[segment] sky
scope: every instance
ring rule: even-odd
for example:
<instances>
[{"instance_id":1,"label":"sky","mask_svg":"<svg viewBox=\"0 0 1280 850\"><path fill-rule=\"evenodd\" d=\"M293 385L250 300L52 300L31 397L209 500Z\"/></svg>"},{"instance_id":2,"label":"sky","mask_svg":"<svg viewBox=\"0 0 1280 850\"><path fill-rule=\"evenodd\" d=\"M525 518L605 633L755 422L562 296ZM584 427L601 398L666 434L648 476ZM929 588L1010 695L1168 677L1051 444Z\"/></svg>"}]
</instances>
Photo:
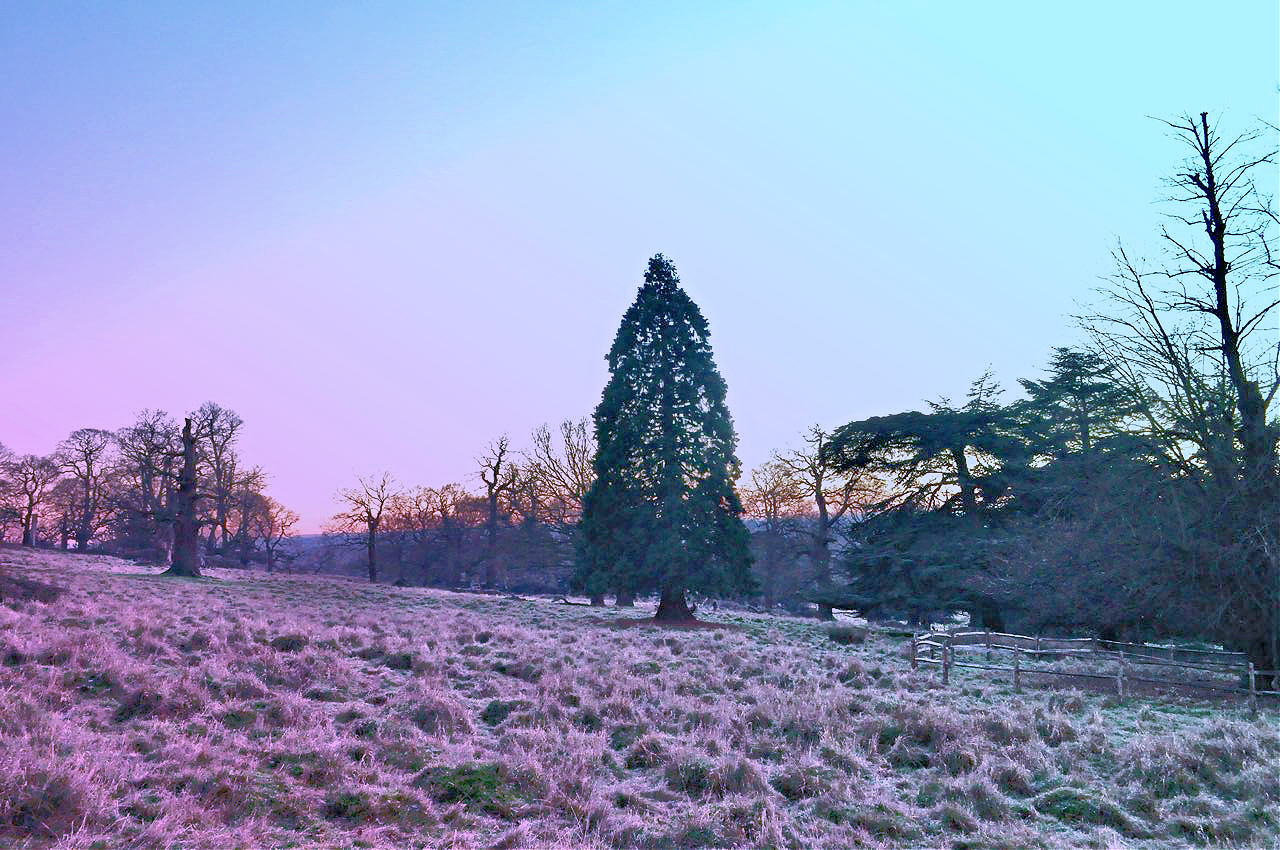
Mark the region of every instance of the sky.
<instances>
[{"instance_id":1,"label":"sky","mask_svg":"<svg viewBox=\"0 0 1280 850\"><path fill-rule=\"evenodd\" d=\"M746 470L799 443L804 430L922 407L927 399L962 399L970 383L990 367L1013 399L1018 378L1040 378L1053 347L1082 342L1072 317L1097 300L1119 238L1134 253L1156 257L1163 183L1186 154L1157 119L1207 111L1230 133L1277 120L1280 13L1275 2L975 2L499 3L471 2L3 3L0 17L0 443L19 453L46 454L77 427L123 428L149 407L181 416L211 399L245 419L240 456L270 473L269 493L302 515L300 531L315 532L338 507L333 494L359 476L389 470L402 485L476 484L477 458L504 433L520 449L536 426L590 415L609 376L604 358L652 254L665 253L707 319Z\"/></svg>"}]
</instances>

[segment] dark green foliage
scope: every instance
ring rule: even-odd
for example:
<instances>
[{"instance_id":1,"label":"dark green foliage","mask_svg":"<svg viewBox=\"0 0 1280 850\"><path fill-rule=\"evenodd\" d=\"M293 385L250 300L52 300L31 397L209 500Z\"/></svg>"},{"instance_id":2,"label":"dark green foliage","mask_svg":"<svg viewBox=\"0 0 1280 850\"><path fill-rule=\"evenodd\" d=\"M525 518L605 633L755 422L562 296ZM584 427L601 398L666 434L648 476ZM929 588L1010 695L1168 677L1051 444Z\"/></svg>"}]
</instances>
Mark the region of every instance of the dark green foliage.
<instances>
[{"instance_id":1,"label":"dark green foliage","mask_svg":"<svg viewBox=\"0 0 1280 850\"><path fill-rule=\"evenodd\" d=\"M413 666L414 658L413 653L409 652L401 652L388 655L383 663L391 669L404 671L411 670Z\"/></svg>"},{"instance_id":2,"label":"dark green foliage","mask_svg":"<svg viewBox=\"0 0 1280 850\"><path fill-rule=\"evenodd\" d=\"M869 507L865 521L849 526L846 564L851 579L850 600L866 613L904 617L923 623L952 610L969 609L999 631L1004 624L990 598L989 562L1017 476L1029 457L1012 412L994 403L1001 391L986 373L973 383L965 406L955 407L946 399L931 403L931 413L913 411L850 423L836 430L826 450L834 469L873 474L889 486L880 502Z\"/></svg>"},{"instance_id":3,"label":"dark green foliage","mask_svg":"<svg viewBox=\"0 0 1280 850\"><path fill-rule=\"evenodd\" d=\"M439 803L446 805L462 802L470 809L501 817L513 818L515 806L521 802L513 785L509 782L501 765L493 763L477 763L451 767L441 766L427 768L414 778L413 785L427 791Z\"/></svg>"},{"instance_id":4,"label":"dark green foliage","mask_svg":"<svg viewBox=\"0 0 1280 850\"><path fill-rule=\"evenodd\" d=\"M1136 407L1129 395L1116 383L1113 366L1097 353L1057 346L1050 360L1050 377L1042 381L1019 379L1029 398L1017 407L1023 415L1025 432L1037 451L1051 458L1060 459L1075 454L1089 455L1109 446L1124 436L1126 420L1136 412Z\"/></svg>"},{"instance_id":5,"label":"dark green foliage","mask_svg":"<svg viewBox=\"0 0 1280 850\"><path fill-rule=\"evenodd\" d=\"M725 401L725 385L713 362L705 318L680 287L674 266L660 254L652 258L636 300L624 317L608 357L611 376L594 417L596 433L595 483L584 499L579 566L575 579L580 589L593 594L659 592L677 615L684 612L686 590L715 595L746 593L751 589L749 535L741 519L742 507L733 486L741 470L735 452L736 437Z\"/></svg>"},{"instance_id":6,"label":"dark green foliage","mask_svg":"<svg viewBox=\"0 0 1280 850\"><path fill-rule=\"evenodd\" d=\"M487 725L494 726L503 722L518 705L512 702L506 702L499 700L492 700L480 714L480 719Z\"/></svg>"}]
</instances>

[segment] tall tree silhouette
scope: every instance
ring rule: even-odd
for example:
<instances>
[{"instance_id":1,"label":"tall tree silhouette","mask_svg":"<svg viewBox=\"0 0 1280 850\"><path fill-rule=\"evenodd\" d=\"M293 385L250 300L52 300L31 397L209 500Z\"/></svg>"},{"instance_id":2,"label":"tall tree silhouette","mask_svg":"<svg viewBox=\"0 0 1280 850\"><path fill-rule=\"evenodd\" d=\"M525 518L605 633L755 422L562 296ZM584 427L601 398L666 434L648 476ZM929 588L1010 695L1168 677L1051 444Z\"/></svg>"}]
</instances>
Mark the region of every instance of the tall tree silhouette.
<instances>
[{"instance_id":1,"label":"tall tree silhouette","mask_svg":"<svg viewBox=\"0 0 1280 850\"><path fill-rule=\"evenodd\" d=\"M611 376L594 417L597 444L596 479L584 501L578 584L592 592L607 588L623 594L656 590L661 596L655 620L675 623L693 619L685 593L730 594L745 592L751 588L749 536L741 518L742 507L733 485L741 469L735 453L736 438L725 400L726 386L713 361L706 319L681 287L674 265L660 254L651 259L637 298L624 316L607 359Z\"/></svg>"},{"instance_id":2,"label":"tall tree silhouette","mask_svg":"<svg viewBox=\"0 0 1280 850\"><path fill-rule=\"evenodd\" d=\"M199 521L196 513L199 496L197 492L197 440L192 431L192 419L186 418L182 434L182 466L177 478L177 485L174 504L174 539L170 567L164 574L185 577L201 577L198 546Z\"/></svg>"}]
</instances>

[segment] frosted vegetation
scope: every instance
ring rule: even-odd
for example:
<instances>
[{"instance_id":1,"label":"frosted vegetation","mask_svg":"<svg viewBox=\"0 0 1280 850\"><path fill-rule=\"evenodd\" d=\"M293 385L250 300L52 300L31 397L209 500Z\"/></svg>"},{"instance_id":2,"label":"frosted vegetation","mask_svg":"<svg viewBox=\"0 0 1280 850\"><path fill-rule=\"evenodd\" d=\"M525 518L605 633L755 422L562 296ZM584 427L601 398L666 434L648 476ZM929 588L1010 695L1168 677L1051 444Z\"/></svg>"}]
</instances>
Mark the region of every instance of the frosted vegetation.
<instances>
[{"instance_id":1,"label":"frosted vegetation","mask_svg":"<svg viewBox=\"0 0 1280 850\"><path fill-rule=\"evenodd\" d=\"M160 580L154 570L103 557L0 548L0 570L68 588L52 603L6 599L0 616L0 845L67 848L394 847L910 847L987 848L1273 846L1280 840L1280 726L1273 708L1252 720L1239 707L1168 700L1131 700L1066 691L1013 692L1010 684L977 671L957 670L944 690L931 672L911 673L899 639L873 632L864 645L838 645L814 622L734 612L699 612L722 629L620 628L609 610L306 577L214 570L203 580Z\"/></svg>"}]
</instances>

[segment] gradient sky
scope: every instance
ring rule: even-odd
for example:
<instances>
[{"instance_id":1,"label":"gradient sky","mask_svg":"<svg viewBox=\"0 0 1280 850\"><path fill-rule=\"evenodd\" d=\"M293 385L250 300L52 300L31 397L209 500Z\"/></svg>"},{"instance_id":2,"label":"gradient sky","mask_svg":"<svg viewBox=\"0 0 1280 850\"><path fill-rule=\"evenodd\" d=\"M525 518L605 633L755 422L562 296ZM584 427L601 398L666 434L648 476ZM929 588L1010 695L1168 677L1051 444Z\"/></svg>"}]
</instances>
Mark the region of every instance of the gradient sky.
<instances>
[{"instance_id":1,"label":"gradient sky","mask_svg":"<svg viewBox=\"0 0 1280 850\"><path fill-rule=\"evenodd\" d=\"M359 475L389 469L402 484L475 483L476 456L505 432L519 448L536 425L590 414L608 377L604 357L651 254L666 253L708 321L747 469L797 441L803 429L922 407L923 399L958 398L988 365L1007 388L1041 374L1052 347L1080 341L1071 319L1109 272L1116 238L1138 253L1155 252L1162 184L1184 153L1153 118L1208 110L1231 132L1277 116L1278 19L1275 1L1201 2L480 3L255 3L4 3L0 17L0 441L17 452L46 453L76 427L122 428L146 407L181 415L212 399L245 418L241 455L271 473L270 493L303 515L302 531L314 531L335 508L333 492Z\"/></svg>"}]
</instances>

